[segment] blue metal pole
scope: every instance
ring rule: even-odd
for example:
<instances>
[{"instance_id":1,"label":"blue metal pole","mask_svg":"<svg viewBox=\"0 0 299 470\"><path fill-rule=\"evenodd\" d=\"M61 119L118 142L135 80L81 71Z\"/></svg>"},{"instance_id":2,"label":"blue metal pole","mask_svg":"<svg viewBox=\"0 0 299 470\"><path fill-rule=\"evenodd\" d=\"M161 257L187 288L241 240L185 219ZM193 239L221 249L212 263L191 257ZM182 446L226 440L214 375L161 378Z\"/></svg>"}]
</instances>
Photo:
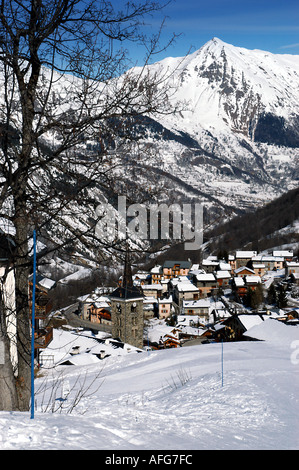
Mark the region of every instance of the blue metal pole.
<instances>
[{"instance_id":1,"label":"blue metal pole","mask_svg":"<svg viewBox=\"0 0 299 470\"><path fill-rule=\"evenodd\" d=\"M33 279L32 302L32 312L31 327L32 331L31 340L31 419L34 419L34 345L35 323L35 298L36 276L36 232L34 229L33 234Z\"/></svg>"},{"instance_id":2,"label":"blue metal pole","mask_svg":"<svg viewBox=\"0 0 299 470\"><path fill-rule=\"evenodd\" d=\"M221 356L222 370L222 388L223 386L223 340L221 341L222 345L222 351Z\"/></svg>"}]
</instances>

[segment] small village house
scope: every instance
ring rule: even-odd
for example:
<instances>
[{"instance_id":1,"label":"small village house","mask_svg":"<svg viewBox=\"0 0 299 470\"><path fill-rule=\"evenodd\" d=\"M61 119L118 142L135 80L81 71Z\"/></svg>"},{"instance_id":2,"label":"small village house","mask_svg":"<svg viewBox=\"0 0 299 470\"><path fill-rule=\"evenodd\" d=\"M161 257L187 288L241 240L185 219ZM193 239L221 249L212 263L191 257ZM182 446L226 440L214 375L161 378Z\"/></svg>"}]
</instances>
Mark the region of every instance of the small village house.
<instances>
[{"instance_id":1,"label":"small village house","mask_svg":"<svg viewBox=\"0 0 299 470\"><path fill-rule=\"evenodd\" d=\"M147 284L141 285L141 288L144 296L151 297L155 297L153 298L157 299L161 298L163 290L163 286L159 283L155 284Z\"/></svg>"},{"instance_id":2,"label":"small village house","mask_svg":"<svg viewBox=\"0 0 299 470\"><path fill-rule=\"evenodd\" d=\"M143 300L143 306L144 318L147 319L158 317L158 306L157 299L154 297L145 296Z\"/></svg>"},{"instance_id":3,"label":"small village house","mask_svg":"<svg viewBox=\"0 0 299 470\"><path fill-rule=\"evenodd\" d=\"M163 271L162 266L158 265L155 265L150 271L151 278L151 282L152 284L156 284L160 283L160 282L163 278Z\"/></svg>"},{"instance_id":4,"label":"small village house","mask_svg":"<svg viewBox=\"0 0 299 470\"><path fill-rule=\"evenodd\" d=\"M299 274L299 262L292 261L288 262L288 260L285 264L285 277L289 277L292 274Z\"/></svg>"},{"instance_id":5,"label":"small village house","mask_svg":"<svg viewBox=\"0 0 299 470\"><path fill-rule=\"evenodd\" d=\"M182 308L184 299L185 300L198 300L199 298L199 290L193 283L184 281L179 281L174 287L173 294L173 298L175 303L178 307L180 312Z\"/></svg>"},{"instance_id":6,"label":"small village house","mask_svg":"<svg viewBox=\"0 0 299 470\"><path fill-rule=\"evenodd\" d=\"M238 276L232 279L232 289L236 296L240 298L242 298L246 295L247 291L247 288L243 278Z\"/></svg>"},{"instance_id":7,"label":"small village house","mask_svg":"<svg viewBox=\"0 0 299 470\"><path fill-rule=\"evenodd\" d=\"M219 265L219 261L217 259L213 258L208 258L204 260L203 259L201 266L202 264L202 267L206 273L212 273L216 270Z\"/></svg>"},{"instance_id":8,"label":"small village house","mask_svg":"<svg viewBox=\"0 0 299 470\"><path fill-rule=\"evenodd\" d=\"M266 272L266 268L265 264L261 263L253 263L253 270L255 274L261 277L263 277Z\"/></svg>"},{"instance_id":9,"label":"small village house","mask_svg":"<svg viewBox=\"0 0 299 470\"><path fill-rule=\"evenodd\" d=\"M189 261L165 261L163 265L163 277L166 279L171 279L175 277L182 276L187 276L192 265L193 264Z\"/></svg>"},{"instance_id":10,"label":"small village house","mask_svg":"<svg viewBox=\"0 0 299 470\"><path fill-rule=\"evenodd\" d=\"M103 299L92 303L89 307L87 311L87 316L88 320L92 323L103 324L111 325L111 310L110 305L109 301L108 303L104 297Z\"/></svg>"},{"instance_id":11,"label":"small village house","mask_svg":"<svg viewBox=\"0 0 299 470\"><path fill-rule=\"evenodd\" d=\"M254 270L249 268L250 267L242 266L240 267L235 269L234 271L234 275L238 277L244 277L248 275L255 275L255 271Z\"/></svg>"},{"instance_id":12,"label":"small village house","mask_svg":"<svg viewBox=\"0 0 299 470\"><path fill-rule=\"evenodd\" d=\"M149 273L142 271L140 271L138 272L132 276L133 281L134 285L138 286L142 285L149 284L151 280L151 277Z\"/></svg>"},{"instance_id":13,"label":"small village house","mask_svg":"<svg viewBox=\"0 0 299 470\"><path fill-rule=\"evenodd\" d=\"M197 316L206 320L207 319L209 318L210 307L210 303L208 300L204 299L199 299L197 300L183 300L183 306L182 313L185 315Z\"/></svg>"},{"instance_id":14,"label":"small village house","mask_svg":"<svg viewBox=\"0 0 299 470\"><path fill-rule=\"evenodd\" d=\"M173 303L173 299L171 295L169 298L158 299L158 310L159 318L164 319L170 318L172 314L173 313L174 313Z\"/></svg>"},{"instance_id":15,"label":"small village house","mask_svg":"<svg viewBox=\"0 0 299 470\"><path fill-rule=\"evenodd\" d=\"M229 271L216 271L215 274L218 286L223 289L228 288L231 279L231 275Z\"/></svg>"},{"instance_id":16,"label":"small village house","mask_svg":"<svg viewBox=\"0 0 299 470\"><path fill-rule=\"evenodd\" d=\"M261 280L260 276L252 275L249 275L245 276L245 281L247 288L249 287L253 290L255 290L260 283L261 285Z\"/></svg>"},{"instance_id":17,"label":"small village house","mask_svg":"<svg viewBox=\"0 0 299 470\"><path fill-rule=\"evenodd\" d=\"M212 273L208 273L204 274L200 274L196 275L193 279L194 284L196 285L199 291L199 296L200 298L204 298L210 295L214 289L218 289L218 284L214 274Z\"/></svg>"},{"instance_id":18,"label":"small village house","mask_svg":"<svg viewBox=\"0 0 299 470\"><path fill-rule=\"evenodd\" d=\"M276 270L278 269L282 269L284 264L284 258L280 257L280 258L269 255L258 255L252 259L253 264L254 263L261 263L265 265L265 270L270 271Z\"/></svg>"},{"instance_id":19,"label":"small village house","mask_svg":"<svg viewBox=\"0 0 299 470\"><path fill-rule=\"evenodd\" d=\"M277 257L282 257L286 263L287 260L289 262L293 260L293 255L294 257L293 251L289 250L273 250L272 252L272 256Z\"/></svg>"},{"instance_id":20,"label":"small village house","mask_svg":"<svg viewBox=\"0 0 299 470\"><path fill-rule=\"evenodd\" d=\"M242 266L246 266L248 262L252 260L256 255L257 257L257 252L255 251L238 251L235 253L236 269Z\"/></svg>"}]
</instances>

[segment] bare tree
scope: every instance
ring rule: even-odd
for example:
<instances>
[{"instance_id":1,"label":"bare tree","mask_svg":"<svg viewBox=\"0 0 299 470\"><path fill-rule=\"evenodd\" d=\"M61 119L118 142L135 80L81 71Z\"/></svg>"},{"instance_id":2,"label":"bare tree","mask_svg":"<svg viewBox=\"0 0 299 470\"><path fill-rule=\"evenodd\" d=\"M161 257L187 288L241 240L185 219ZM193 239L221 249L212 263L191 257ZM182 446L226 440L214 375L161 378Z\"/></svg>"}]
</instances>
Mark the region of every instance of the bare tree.
<instances>
[{"instance_id":1,"label":"bare tree","mask_svg":"<svg viewBox=\"0 0 299 470\"><path fill-rule=\"evenodd\" d=\"M9 254L8 266L13 266L15 277L15 302L17 358L17 369L11 377L11 369L0 364L0 394L11 394L10 405L0 404L5 409L29 410L30 402L30 326L28 295L28 278L30 273L32 256L28 242L34 227L44 236L51 231L52 250L68 242L100 245L101 241L94 233L94 225L81 217L83 211L90 211L90 221L94 215L92 208L102 188L110 191L111 182L109 176L112 168L119 157L126 155L130 148L126 133L129 118L133 119L144 114L169 113L171 109L169 98L172 91L168 72L151 72L147 66L150 57L160 50L160 29L154 37L147 38L143 32L143 22L146 17L159 11L166 5L144 0L139 3L129 2L121 9L115 9L112 2L105 0L0 0L0 84L2 92L0 99L0 218L14 230L14 248ZM123 45L131 42L145 46L146 55L143 67L128 70L128 55ZM5 313L5 307L1 311L1 336L6 342ZM8 370L10 375L10 387L6 386Z\"/></svg>"}]
</instances>

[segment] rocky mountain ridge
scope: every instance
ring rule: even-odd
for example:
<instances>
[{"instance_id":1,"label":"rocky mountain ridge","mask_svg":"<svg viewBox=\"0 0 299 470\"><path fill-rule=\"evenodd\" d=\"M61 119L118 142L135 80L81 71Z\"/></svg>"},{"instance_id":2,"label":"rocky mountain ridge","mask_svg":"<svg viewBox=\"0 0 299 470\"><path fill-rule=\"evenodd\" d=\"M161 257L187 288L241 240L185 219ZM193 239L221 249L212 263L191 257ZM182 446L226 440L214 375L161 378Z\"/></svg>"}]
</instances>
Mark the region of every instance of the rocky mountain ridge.
<instances>
[{"instance_id":1,"label":"rocky mountain ridge","mask_svg":"<svg viewBox=\"0 0 299 470\"><path fill-rule=\"evenodd\" d=\"M150 66L154 70L172 70L178 85L173 97L173 104L184 99L187 103L187 109L176 116L162 116L155 125L147 123L143 125L148 131L146 140L159 148L160 159L157 166L153 161L152 168L169 175L170 178L178 178L172 188L191 197L202 197L208 208L217 201L222 205L232 208L235 213L260 206L298 185L299 132L297 127L299 116L299 56L289 55L275 55L265 51L251 51L227 44L217 38L213 38L199 50L183 59L169 58Z\"/></svg>"}]
</instances>

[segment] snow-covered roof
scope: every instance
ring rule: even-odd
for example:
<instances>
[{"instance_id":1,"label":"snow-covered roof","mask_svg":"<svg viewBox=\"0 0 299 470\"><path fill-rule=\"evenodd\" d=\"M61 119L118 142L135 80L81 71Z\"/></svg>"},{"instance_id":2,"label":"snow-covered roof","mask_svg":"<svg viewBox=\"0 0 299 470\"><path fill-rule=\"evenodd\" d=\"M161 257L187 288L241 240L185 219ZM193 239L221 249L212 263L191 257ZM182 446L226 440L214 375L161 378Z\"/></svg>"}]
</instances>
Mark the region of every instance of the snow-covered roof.
<instances>
[{"instance_id":1,"label":"snow-covered roof","mask_svg":"<svg viewBox=\"0 0 299 470\"><path fill-rule=\"evenodd\" d=\"M202 265L205 266L217 266L219 264L217 260L206 259L202 261Z\"/></svg>"},{"instance_id":2,"label":"snow-covered roof","mask_svg":"<svg viewBox=\"0 0 299 470\"><path fill-rule=\"evenodd\" d=\"M79 332L54 329L53 332L53 340L40 354L41 362L43 362L43 357L46 361L49 356L52 356L53 365L61 365L66 363L76 365L92 364L100 361L98 355L103 353L106 355L117 356L126 354L129 352L138 351L138 348L121 342L121 347L116 346L120 343L115 341L111 338L108 338L106 333L100 332L95 335L86 331ZM76 349L79 354L73 354Z\"/></svg>"},{"instance_id":3,"label":"snow-covered roof","mask_svg":"<svg viewBox=\"0 0 299 470\"><path fill-rule=\"evenodd\" d=\"M247 275L246 278L246 284L257 284L261 283L261 279L260 276L255 276Z\"/></svg>"},{"instance_id":4,"label":"snow-covered roof","mask_svg":"<svg viewBox=\"0 0 299 470\"><path fill-rule=\"evenodd\" d=\"M239 320L247 330L251 328L256 325L258 325L264 321L262 317L260 315L250 314L239 314L238 317Z\"/></svg>"},{"instance_id":5,"label":"snow-covered roof","mask_svg":"<svg viewBox=\"0 0 299 470\"><path fill-rule=\"evenodd\" d=\"M198 274L196 277L196 278L199 282L208 281L215 281L215 277L214 274L210 273L205 273L207 274Z\"/></svg>"},{"instance_id":6,"label":"snow-covered roof","mask_svg":"<svg viewBox=\"0 0 299 470\"><path fill-rule=\"evenodd\" d=\"M162 267L160 265L156 265L158 266L153 267L150 272L153 274L158 274L162 273Z\"/></svg>"},{"instance_id":7,"label":"snow-covered roof","mask_svg":"<svg viewBox=\"0 0 299 470\"><path fill-rule=\"evenodd\" d=\"M195 285L190 282L184 282L182 281L177 283L176 288L179 292L185 292L198 291L198 289Z\"/></svg>"},{"instance_id":8,"label":"snow-covered roof","mask_svg":"<svg viewBox=\"0 0 299 470\"><path fill-rule=\"evenodd\" d=\"M44 278L39 281L39 285L40 285L45 288L49 290L55 286L56 282L50 279L45 277L46 278Z\"/></svg>"},{"instance_id":9,"label":"snow-covered roof","mask_svg":"<svg viewBox=\"0 0 299 470\"><path fill-rule=\"evenodd\" d=\"M226 270L227 271L224 271L220 270L222 271L217 271L215 274L217 279L231 278L231 276L230 272Z\"/></svg>"},{"instance_id":10,"label":"snow-covered roof","mask_svg":"<svg viewBox=\"0 0 299 470\"><path fill-rule=\"evenodd\" d=\"M293 257L293 251L285 250L273 250L273 253L272 251L273 256L284 257Z\"/></svg>"},{"instance_id":11,"label":"snow-covered roof","mask_svg":"<svg viewBox=\"0 0 299 470\"><path fill-rule=\"evenodd\" d=\"M201 299L197 300L190 300L192 301L184 300L183 303L183 307L186 308L208 308L210 307L210 303L208 300L204 299Z\"/></svg>"},{"instance_id":12,"label":"snow-covered roof","mask_svg":"<svg viewBox=\"0 0 299 470\"><path fill-rule=\"evenodd\" d=\"M255 272L251 269L245 266L242 266L234 270L235 274L238 274L246 270L247 271L251 272L251 273L255 274Z\"/></svg>"},{"instance_id":13,"label":"snow-covered roof","mask_svg":"<svg viewBox=\"0 0 299 470\"><path fill-rule=\"evenodd\" d=\"M243 287L245 285L244 282L243 278L239 277L235 277L234 280L235 285L238 287Z\"/></svg>"},{"instance_id":14,"label":"snow-covered roof","mask_svg":"<svg viewBox=\"0 0 299 470\"><path fill-rule=\"evenodd\" d=\"M163 287L160 283L158 284L153 284L143 285L141 286L142 290L146 291L147 290L162 290L163 288Z\"/></svg>"},{"instance_id":15,"label":"snow-covered roof","mask_svg":"<svg viewBox=\"0 0 299 470\"><path fill-rule=\"evenodd\" d=\"M257 255L257 252L255 251L237 251L235 255L236 258L246 259L251 258Z\"/></svg>"},{"instance_id":16,"label":"snow-covered roof","mask_svg":"<svg viewBox=\"0 0 299 470\"><path fill-rule=\"evenodd\" d=\"M222 271L231 271L231 265L229 263L223 262L221 261L219 264L219 269Z\"/></svg>"},{"instance_id":17,"label":"snow-covered roof","mask_svg":"<svg viewBox=\"0 0 299 470\"><path fill-rule=\"evenodd\" d=\"M167 297L169 298L161 298L163 299L159 298L158 301L158 303L162 304L171 303L173 302L173 300L172 296Z\"/></svg>"}]
</instances>

